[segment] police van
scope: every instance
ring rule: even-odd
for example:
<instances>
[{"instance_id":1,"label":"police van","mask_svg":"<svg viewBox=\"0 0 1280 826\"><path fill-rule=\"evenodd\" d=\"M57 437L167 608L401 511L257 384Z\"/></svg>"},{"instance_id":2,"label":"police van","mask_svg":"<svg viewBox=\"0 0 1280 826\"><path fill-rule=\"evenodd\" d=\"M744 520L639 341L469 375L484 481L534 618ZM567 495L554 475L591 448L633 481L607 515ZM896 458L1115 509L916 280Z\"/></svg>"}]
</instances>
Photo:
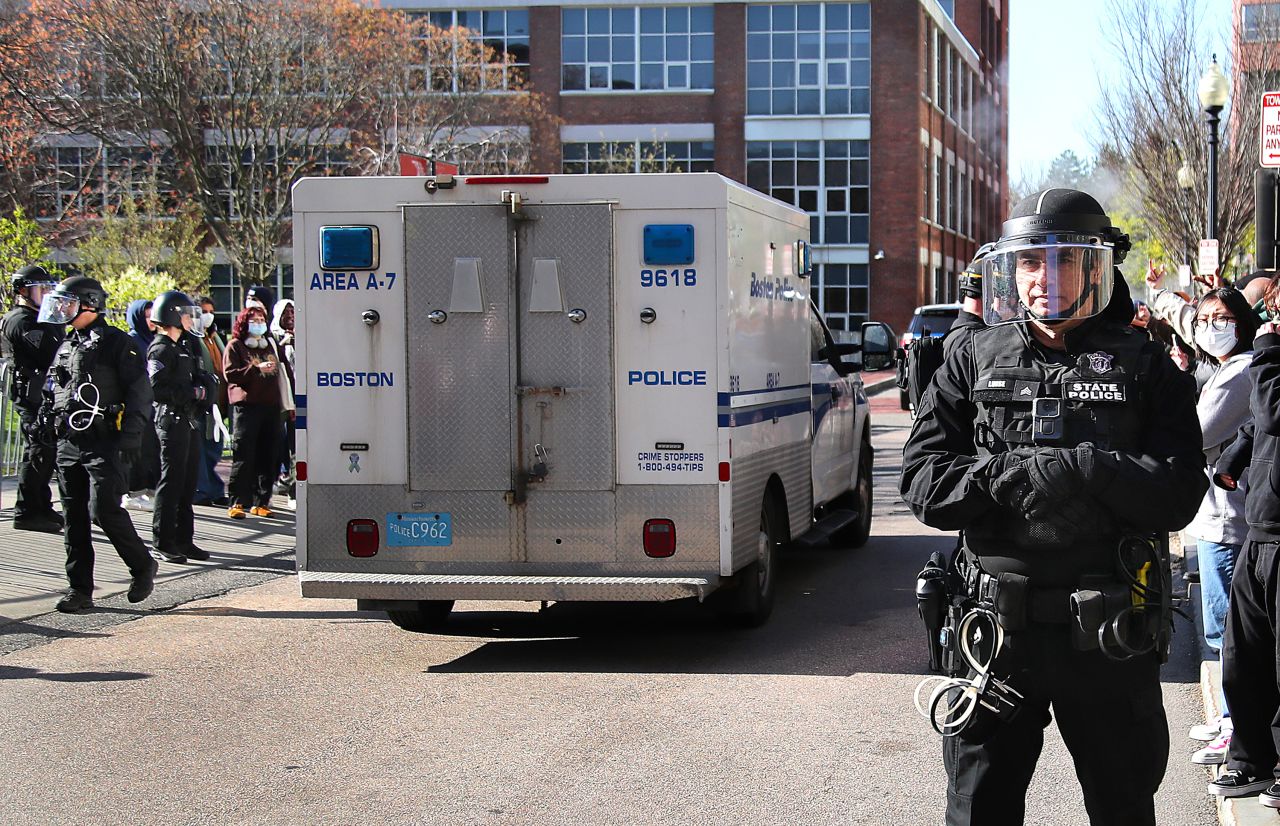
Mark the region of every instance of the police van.
<instances>
[{"instance_id":1,"label":"police van","mask_svg":"<svg viewBox=\"0 0 1280 826\"><path fill-rule=\"evenodd\" d=\"M303 597L355 598L362 609L385 611L402 628L425 631L442 623L456 600L657 601L712 595L748 625L765 621L772 607L777 552L788 543L861 545L870 532L872 458L867 400L857 370L889 365L893 334L882 323L863 324L860 344L836 343L810 300L809 216L715 174L457 176L303 179L293 189L295 297L300 328L297 377L298 491L297 564Z\"/></svg>"}]
</instances>

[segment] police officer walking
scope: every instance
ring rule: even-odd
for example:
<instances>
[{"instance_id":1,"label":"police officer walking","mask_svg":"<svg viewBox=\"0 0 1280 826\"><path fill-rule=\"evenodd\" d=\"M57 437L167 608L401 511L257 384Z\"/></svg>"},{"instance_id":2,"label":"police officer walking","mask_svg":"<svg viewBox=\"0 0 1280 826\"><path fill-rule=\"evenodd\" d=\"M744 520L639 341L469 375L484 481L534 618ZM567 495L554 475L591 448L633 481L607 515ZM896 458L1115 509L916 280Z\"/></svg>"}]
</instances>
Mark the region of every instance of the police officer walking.
<instances>
[{"instance_id":1,"label":"police officer walking","mask_svg":"<svg viewBox=\"0 0 1280 826\"><path fill-rule=\"evenodd\" d=\"M212 402L216 388L216 380L202 368L202 345L198 342L196 321L201 312L188 295L179 291L168 291L157 297L151 308L151 319L159 328L147 351L147 369L155 402L155 423L160 445L160 478L156 491L153 519L154 554L168 562L183 563L189 559L208 560L209 553L193 544L194 522L193 503L199 466L202 461L202 432L198 425L199 414Z\"/></svg>"},{"instance_id":2,"label":"police officer walking","mask_svg":"<svg viewBox=\"0 0 1280 826\"><path fill-rule=\"evenodd\" d=\"M0 321L0 352L11 364L11 378L6 391L18 411L25 445L25 453L18 474L18 486L13 522L15 529L55 533L61 532L64 520L53 508L49 484L55 465L55 445L52 430L39 414L45 399L44 387L47 373L63 337L62 328L55 325L41 324L37 319L44 293L53 288L56 282L43 266L33 264L21 268L10 278L15 307Z\"/></svg>"},{"instance_id":3,"label":"police officer walking","mask_svg":"<svg viewBox=\"0 0 1280 826\"><path fill-rule=\"evenodd\" d=\"M946 824L1022 824L1026 795L1052 711L1075 763L1091 824L1155 824L1154 795L1165 772L1169 743L1158 674L1172 626L1168 558L1160 539L1192 520L1206 487L1193 385L1147 337L1127 326L1133 312L1127 288L1114 269L1130 246L1093 197L1074 189L1049 189L1017 203L994 250L983 261L983 310L987 326L958 341L924 396L904 453L900 492L919 520L938 529L965 531L955 582L960 584L951 636L962 667L941 680L926 709L943 735L948 784Z\"/></svg>"},{"instance_id":4,"label":"police officer walking","mask_svg":"<svg viewBox=\"0 0 1280 826\"><path fill-rule=\"evenodd\" d=\"M57 351L53 365L55 426L58 432L57 467L66 525L65 542L70 590L56 605L58 611L73 613L92 607L94 553L91 541L91 522L96 519L133 576L127 599L136 604L150 596L157 567L120 504L125 485L123 468L139 457L143 428L149 425L152 396L141 352L127 333L105 324L106 294L98 280L76 275L63 281L43 299L39 321L73 327Z\"/></svg>"}]
</instances>

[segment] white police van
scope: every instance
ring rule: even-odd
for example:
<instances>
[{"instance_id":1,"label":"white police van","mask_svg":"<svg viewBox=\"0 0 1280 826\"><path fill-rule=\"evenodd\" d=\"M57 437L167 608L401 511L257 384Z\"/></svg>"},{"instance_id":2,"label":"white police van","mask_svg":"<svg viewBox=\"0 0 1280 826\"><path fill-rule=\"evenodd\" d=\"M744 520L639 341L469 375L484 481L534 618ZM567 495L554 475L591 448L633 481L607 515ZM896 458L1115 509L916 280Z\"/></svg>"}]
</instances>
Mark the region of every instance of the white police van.
<instances>
[{"instance_id":1,"label":"white police van","mask_svg":"<svg viewBox=\"0 0 1280 826\"><path fill-rule=\"evenodd\" d=\"M356 598L363 609L385 610L400 627L421 631L442 623L456 600L668 600L726 590L725 607L749 624L763 622L773 605L776 551L790 541L864 543L871 521L871 449L866 397L855 367L842 360L860 345L836 344L809 300L808 216L716 174L659 175L493 176L304 179L294 186L295 294L299 311L297 564L304 597ZM863 358L882 367L891 361L890 330L873 322L862 326Z\"/></svg>"}]
</instances>

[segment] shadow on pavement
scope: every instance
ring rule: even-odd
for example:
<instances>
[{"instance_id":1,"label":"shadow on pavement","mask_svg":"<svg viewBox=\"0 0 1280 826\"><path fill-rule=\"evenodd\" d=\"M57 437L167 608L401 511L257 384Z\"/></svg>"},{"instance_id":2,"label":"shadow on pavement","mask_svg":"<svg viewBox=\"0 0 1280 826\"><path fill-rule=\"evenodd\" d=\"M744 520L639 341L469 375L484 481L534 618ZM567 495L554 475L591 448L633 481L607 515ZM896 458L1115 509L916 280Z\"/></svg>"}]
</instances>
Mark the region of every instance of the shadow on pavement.
<instances>
[{"instance_id":1,"label":"shadow on pavement","mask_svg":"<svg viewBox=\"0 0 1280 826\"><path fill-rule=\"evenodd\" d=\"M116 671L98 672L94 671L82 672L46 672L36 668L0 666L0 680L34 679L55 682L86 683L91 682L111 682L147 679L153 675L140 672Z\"/></svg>"}]
</instances>

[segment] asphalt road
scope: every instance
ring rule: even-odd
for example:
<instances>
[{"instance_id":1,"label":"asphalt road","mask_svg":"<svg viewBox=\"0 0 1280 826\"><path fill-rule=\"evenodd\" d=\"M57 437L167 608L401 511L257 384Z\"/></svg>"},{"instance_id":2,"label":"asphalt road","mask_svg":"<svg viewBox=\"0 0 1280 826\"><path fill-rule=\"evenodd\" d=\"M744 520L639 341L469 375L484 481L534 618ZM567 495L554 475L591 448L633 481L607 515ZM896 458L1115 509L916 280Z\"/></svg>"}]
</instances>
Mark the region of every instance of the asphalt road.
<instances>
[{"instance_id":1,"label":"asphalt road","mask_svg":"<svg viewBox=\"0 0 1280 826\"><path fill-rule=\"evenodd\" d=\"M862 549L798 552L784 558L777 611L763 630L730 630L699 605L551 605L461 603L447 635L410 635L347 602L300 600L293 577L257 572L267 582L150 614L129 612L74 619L0 657L0 821L7 823L368 823L940 824L944 793L939 740L912 708L911 691L926 672L912 588L923 558L952 541L917 525L895 495L906 417L890 412L896 393L877 397L877 506L872 540ZM1174 752L1159 801L1161 825L1216 824L1205 790L1206 771L1187 763L1186 727L1202 716L1192 635L1185 628L1164 688ZM1028 824L1086 824L1068 754L1051 732L1029 798Z\"/></svg>"}]
</instances>

